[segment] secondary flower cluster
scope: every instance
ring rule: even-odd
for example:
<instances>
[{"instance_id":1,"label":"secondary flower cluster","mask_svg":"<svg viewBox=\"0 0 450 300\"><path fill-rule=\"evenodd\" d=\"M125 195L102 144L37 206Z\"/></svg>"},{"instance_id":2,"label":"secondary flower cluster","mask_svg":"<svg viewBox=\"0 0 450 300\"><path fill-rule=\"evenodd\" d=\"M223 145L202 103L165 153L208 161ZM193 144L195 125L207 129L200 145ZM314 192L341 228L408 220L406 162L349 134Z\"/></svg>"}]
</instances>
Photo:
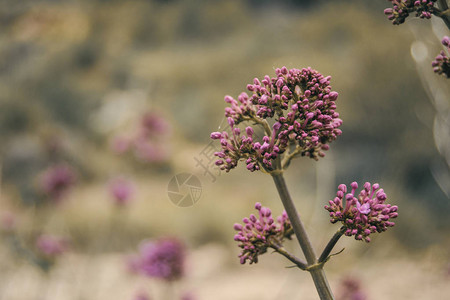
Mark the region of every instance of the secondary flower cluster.
<instances>
[{"instance_id":1,"label":"secondary flower cluster","mask_svg":"<svg viewBox=\"0 0 450 300\"><path fill-rule=\"evenodd\" d=\"M282 245L283 240L286 238L290 239L293 232L289 219L285 211L275 221L273 217L270 209L266 207L262 207L260 203L256 203L255 207L259 214L259 218L252 213L249 218L243 218L243 225L236 223L233 228L239 232L234 236L234 240L240 243L239 246L242 250L239 256L241 264L245 264L248 259L250 264L258 262L258 255L265 253L270 245Z\"/></svg>"},{"instance_id":2,"label":"secondary flower cluster","mask_svg":"<svg viewBox=\"0 0 450 300\"><path fill-rule=\"evenodd\" d=\"M345 229L344 235L349 236L355 236L355 240L363 240L370 242L369 234L376 232L382 232L395 225L395 223L388 220L398 217L398 207L385 204L386 196L382 188L381 190L378 183L372 185L368 182L364 183L364 188L356 197L355 192L358 187L358 183L354 182L351 185L352 191L347 194L347 186L343 184L339 185L337 195L334 200L330 200L328 205L324 208L329 211L332 223L341 222Z\"/></svg>"},{"instance_id":3,"label":"secondary flower cluster","mask_svg":"<svg viewBox=\"0 0 450 300\"><path fill-rule=\"evenodd\" d=\"M432 63L433 69L435 73L440 74L445 74L447 78L450 78L450 57L446 54L444 50L442 50ZM447 35L442 39L442 43L446 48L447 52L450 53L450 39Z\"/></svg>"},{"instance_id":4,"label":"secondary flower cluster","mask_svg":"<svg viewBox=\"0 0 450 300\"><path fill-rule=\"evenodd\" d=\"M221 169L228 171L237 166L239 160L242 158L246 159L247 169L251 171L260 170L260 163L262 163L265 169L272 169L272 161L277 158L280 152L279 146L275 143L276 135L279 129L279 123L275 123L271 138L264 136L262 140L263 144L254 140L254 132L253 128L249 126L245 128L246 135L241 135L241 129L235 126L235 121L230 117L228 117L228 122L231 128L231 136L225 131L221 133L219 132L214 132L210 135L212 139L219 139L223 150L214 154L222 159L216 160L216 165L221 166Z\"/></svg>"},{"instance_id":5,"label":"secondary flower cluster","mask_svg":"<svg viewBox=\"0 0 450 300\"><path fill-rule=\"evenodd\" d=\"M131 258L128 263L132 271L145 275L145 276L158 278L169 281L180 279L184 275L185 247L179 240L173 238L169 239L167 238L152 242L147 242L141 245L137 256Z\"/></svg>"},{"instance_id":6,"label":"secondary flower cluster","mask_svg":"<svg viewBox=\"0 0 450 300\"><path fill-rule=\"evenodd\" d=\"M398 25L404 23L406 18L408 17L410 13L415 12L416 16L421 18L430 19L434 10L434 4L437 0L389 0L393 6L392 8L388 8L384 10L384 14L387 15L389 20L391 20L394 25Z\"/></svg>"},{"instance_id":7,"label":"secondary flower cluster","mask_svg":"<svg viewBox=\"0 0 450 300\"><path fill-rule=\"evenodd\" d=\"M330 82L331 76L325 77L317 71L310 68L288 70L285 66L275 70L276 77L270 78L267 74L262 81L256 78L246 88L253 94L241 93L237 100L228 95L224 100L231 105L225 109L225 115L231 128L231 133L225 132L213 132L210 137L221 141L222 151L214 153L220 158L216 163L223 170L228 171L235 167L240 159L246 159L247 168L251 171L259 170L261 167L267 170L274 170L273 161L288 149L291 145L295 145L295 154L306 156L316 159L324 155L323 151L329 148L328 143L336 139L341 133L340 127L343 123L335 109L338 93L331 90ZM265 135L256 142L253 127L249 126L245 129L246 135L241 135L241 129L236 126L245 121L264 127ZM270 128L269 123L274 123Z\"/></svg>"}]
</instances>

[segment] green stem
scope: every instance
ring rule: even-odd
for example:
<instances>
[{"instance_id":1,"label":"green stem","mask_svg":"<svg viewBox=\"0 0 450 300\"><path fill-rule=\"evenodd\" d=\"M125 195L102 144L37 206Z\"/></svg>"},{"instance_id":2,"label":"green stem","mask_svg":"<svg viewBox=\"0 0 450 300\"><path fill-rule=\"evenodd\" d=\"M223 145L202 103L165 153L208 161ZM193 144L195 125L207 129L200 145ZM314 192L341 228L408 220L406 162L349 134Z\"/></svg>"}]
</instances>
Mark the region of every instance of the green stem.
<instances>
[{"instance_id":1,"label":"green stem","mask_svg":"<svg viewBox=\"0 0 450 300\"><path fill-rule=\"evenodd\" d=\"M290 221L301 248L305 256L308 266L307 271L309 271L312 277L321 300L333 300L334 298L323 269L323 264L319 264L315 253L311 243L308 237L304 226L297 211L287 188L282 172L272 173L272 177L276 186L280 197Z\"/></svg>"},{"instance_id":2,"label":"green stem","mask_svg":"<svg viewBox=\"0 0 450 300\"><path fill-rule=\"evenodd\" d=\"M290 253L283 247L279 245L275 244L272 243L271 246L276 252L284 256L298 267L303 270L307 270L308 266L307 265L304 261Z\"/></svg>"},{"instance_id":3,"label":"green stem","mask_svg":"<svg viewBox=\"0 0 450 300\"><path fill-rule=\"evenodd\" d=\"M340 238L344 233L345 231L345 226L341 227L339 231L338 230L330 240L324 249L320 257L319 258L319 263L326 262L332 250Z\"/></svg>"}]
</instances>

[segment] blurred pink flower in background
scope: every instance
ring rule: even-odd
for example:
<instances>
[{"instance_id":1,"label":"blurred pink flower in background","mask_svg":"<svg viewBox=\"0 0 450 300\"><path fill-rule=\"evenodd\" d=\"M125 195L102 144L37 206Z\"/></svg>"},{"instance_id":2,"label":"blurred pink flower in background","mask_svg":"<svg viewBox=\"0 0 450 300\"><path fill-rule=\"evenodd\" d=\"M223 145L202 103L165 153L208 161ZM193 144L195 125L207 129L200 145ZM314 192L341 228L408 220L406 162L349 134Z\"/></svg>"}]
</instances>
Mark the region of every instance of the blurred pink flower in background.
<instances>
[{"instance_id":1,"label":"blurred pink flower in background","mask_svg":"<svg viewBox=\"0 0 450 300\"><path fill-rule=\"evenodd\" d=\"M181 296L181 300L194 300L196 299L192 293L190 292L186 292Z\"/></svg>"},{"instance_id":2,"label":"blurred pink flower in background","mask_svg":"<svg viewBox=\"0 0 450 300\"><path fill-rule=\"evenodd\" d=\"M137 159L146 163L163 163L169 159L170 148L168 140L171 134L170 124L160 115L154 112L145 112L140 118L139 123L130 131L132 132L129 136L123 135L117 136L113 139L111 147L113 152L120 155L131 151Z\"/></svg>"},{"instance_id":3,"label":"blurred pink flower in background","mask_svg":"<svg viewBox=\"0 0 450 300\"><path fill-rule=\"evenodd\" d=\"M12 212L8 211L2 211L0 215L0 230L8 233L12 232L16 229L17 223L17 217Z\"/></svg>"},{"instance_id":4,"label":"blurred pink flower in background","mask_svg":"<svg viewBox=\"0 0 450 300\"><path fill-rule=\"evenodd\" d=\"M177 280L183 277L184 273L186 252L185 247L181 241L175 238L165 238L155 241L147 241L140 245L138 254L127 258L128 267L131 272L141 274L145 276L157 278L169 281Z\"/></svg>"},{"instance_id":5,"label":"blurred pink flower in background","mask_svg":"<svg viewBox=\"0 0 450 300\"><path fill-rule=\"evenodd\" d=\"M67 193L70 188L75 184L76 180L76 176L74 170L69 165L62 163L47 168L41 176L39 181L40 189L49 197L57 202L59 202Z\"/></svg>"},{"instance_id":6,"label":"blurred pink flower in background","mask_svg":"<svg viewBox=\"0 0 450 300\"><path fill-rule=\"evenodd\" d=\"M170 129L169 123L162 117L159 115L153 112L147 112L142 116L141 121L141 132L143 135L150 136L156 136L165 135L169 133Z\"/></svg>"},{"instance_id":7,"label":"blurred pink flower in background","mask_svg":"<svg viewBox=\"0 0 450 300\"><path fill-rule=\"evenodd\" d=\"M152 163L165 162L168 158L168 149L164 149L164 146L149 141L144 139L136 139L134 143L134 151L136 158L144 162Z\"/></svg>"},{"instance_id":8,"label":"blurred pink flower in background","mask_svg":"<svg viewBox=\"0 0 450 300\"><path fill-rule=\"evenodd\" d=\"M120 155L121 154L125 153L129 150L131 145L131 141L126 137L120 136L116 136L113 140L111 146L113 152Z\"/></svg>"},{"instance_id":9,"label":"blurred pink flower in background","mask_svg":"<svg viewBox=\"0 0 450 300\"><path fill-rule=\"evenodd\" d=\"M36 248L40 251L42 255L51 258L55 258L68 251L69 249L69 244L66 238L48 234L42 234L37 237L36 242Z\"/></svg>"},{"instance_id":10,"label":"blurred pink flower in background","mask_svg":"<svg viewBox=\"0 0 450 300\"><path fill-rule=\"evenodd\" d=\"M119 206L123 206L129 203L133 196L135 192L135 185L129 180L122 177L118 177L113 179L109 182L109 184L108 189L114 203Z\"/></svg>"},{"instance_id":11,"label":"blurred pink flower in background","mask_svg":"<svg viewBox=\"0 0 450 300\"><path fill-rule=\"evenodd\" d=\"M366 294L362 289L360 280L354 277L346 277L340 281L339 289L337 295L336 299L339 300L366 300L368 299Z\"/></svg>"},{"instance_id":12,"label":"blurred pink flower in background","mask_svg":"<svg viewBox=\"0 0 450 300\"><path fill-rule=\"evenodd\" d=\"M136 255L130 255L125 257L126 268L129 273L136 275L140 274L140 270L141 258L139 254L134 254Z\"/></svg>"},{"instance_id":13,"label":"blurred pink flower in background","mask_svg":"<svg viewBox=\"0 0 450 300\"><path fill-rule=\"evenodd\" d=\"M144 291L141 290L137 292L136 293L133 298L133 300L151 300L152 298Z\"/></svg>"}]
</instances>

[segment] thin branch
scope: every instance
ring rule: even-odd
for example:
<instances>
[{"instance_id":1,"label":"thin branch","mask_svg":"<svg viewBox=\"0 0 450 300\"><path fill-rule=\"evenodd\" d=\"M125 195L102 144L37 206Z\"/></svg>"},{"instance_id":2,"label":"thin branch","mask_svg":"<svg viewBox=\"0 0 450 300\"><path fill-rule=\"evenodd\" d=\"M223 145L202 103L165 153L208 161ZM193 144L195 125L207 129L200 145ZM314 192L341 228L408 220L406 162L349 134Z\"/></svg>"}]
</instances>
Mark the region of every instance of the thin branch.
<instances>
[{"instance_id":1,"label":"thin branch","mask_svg":"<svg viewBox=\"0 0 450 300\"><path fill-rule=\"evenodd\" d=\"M272 244L271 247L272 248L278 253L284 256L298 267L303 270L306 270L307 268L308 267L306 262L301 259L296 257L292 254L287 251L284 247L274 244Z\"/></svg>"},{"instance_id":2,"label":"thin branch","mask_svg":"<svg viewBox=\"0 0 450 300\"><path fill-rule=\"evenodd\" d=\"M324 249L318 261L321 262L325 262L328 258L329 257L332 250L340 238L344 233L345 232L345 228L346 227L342 226L339 231L336 232L330 240Z\"/></svg>"},{"instance_id":3,"label":"thin branch","mask_svg":"<svg viewBox=\"0 0 450 300\"><path fill-rule=\"evenodd\" d=\"M242 118L246 121L252 121L256 123L257 124L261 125L263 127L266 134L266 135L270 137L272 133L272 131L267 121L267 120L259 118L258 116L250 116Z\"/></svg>"},{"instance_id":4,"label":"thin branch","mask_svg":"<svg viewBox=\"0 0 450 300\"><path fill-rule=\"evenodd\" d=\"M305 230L304 226L300 219L299 215L295 207L286 185L286 183L282 174L273 174L272 177L274 181L276 186L285 209L287 213L295 234L304 253L308 264L314 264L316 261L316 256Z\"/></svg>"},{"instance_id":5,"label":"thin branch","mask_svg":"<svg viewBox=\"0 0 450 300\"><path fill-rule=\"evenodd\" d=\"M282 166L281 166L283 170L287 168L289 165L292 159L296 157L300 153L303 148L299 146L297 146L293 152L286 155L285 156L282 163Z\"/></svg>"},{"instance_id":6,"label":"thin branch","mask_svg":"<svg viewBox=\"0 0 450 300\"><path fill-rule=\"evenodd\" d=\"M307 271L309 271L312 277L321 300L333 300L334 298L323 269L323 264L319 265L317 263L317 258L304 226L297 211L287 188L282 172L271 174L278 191L278 192L290 221L298 241L307 261L308 267ZM311 269L310 267L318 265L319 266Z\"/></svg>"}]
</instances>

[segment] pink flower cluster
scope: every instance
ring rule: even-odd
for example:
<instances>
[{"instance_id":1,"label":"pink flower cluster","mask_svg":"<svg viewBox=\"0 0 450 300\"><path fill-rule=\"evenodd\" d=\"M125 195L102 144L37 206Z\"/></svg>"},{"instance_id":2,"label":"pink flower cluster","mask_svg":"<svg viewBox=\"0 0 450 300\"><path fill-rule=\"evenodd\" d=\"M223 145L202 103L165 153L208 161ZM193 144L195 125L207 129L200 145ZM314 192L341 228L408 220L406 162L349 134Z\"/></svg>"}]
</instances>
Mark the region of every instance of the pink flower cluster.
<instances>
[{"instance_id":1,"label":"pink flower cluster","mask_svg":"<svg viewBox=\"0 0 450 300\"><path fill-rule=\"evenodd\" d=\"M262 207L260 203L255 203L255 209L259 212L259 217L257 217L252 213L249 218L243 218L243 225L236 223L233 228L239 232L234 236L234 240L240 243L239 246L242 250L239 256L241 265L245 263L249 259L250 264L258 262L258 255L265 253L269 247L275 243L277 245L282 245L283 240L286 238L290 239L293 232L289 219L285 211L277 219L275 223L270 209L266 207Z\"/></svg>"},{"instance_id":2,"label":"pink flower cluster","mask_svg":"<svg viewBox=\"0 0 450 300\"><path fill-rule=\"evenodd\" d=\"M356 198L355 192L358 187L358 183L354 182L351 185L352 191L347 194L347 186L343 184L339 185L337 195L334 200L330 200L328 205L324 208L330 212L331 223L342 222L345 229L344 235L349 236L355 236L355 240L363 240L370 242L369 234L373 233L386 231L388 227L392 227L396 224L389 220L398 216L398 207L385 204L386 195L377 183L372 185L368 182L364 183L364 188Z\"/></svg>"},{"instance_id":3,"label":"pink flower cluster","mask_svg":"<svg viewBox=\"0 0 450 300\"><path fill-rule=\"evenodd\" d=\"M221 141L222 151L214 153L220 158L216 163L224 170L228 171L235 167L240 159L246 159L247 168L251 171L259 170L261 167L267 170L274 170L273 161L283 153L291 146L295 146L297 154L315 159L324 155L323 151L329 148L328 143L336 139L341 133L340 127L343 123L335 109L338 93L331 90L330 82L331 76L325 77L317 71L310 68L288 70L285 66L275 70L276 77L271 78L267 75L261 81L255 77L253 84L249 84L247 88L252 94L241 93L237 100L227 95L224 100L231 105L225 109L225 115L231 128L231 134L225 132L213 132L210 137ZM245 121L260 125L266 131L261 140L255 141L254 128L250 126L246 127L246 135L241 135L241 130L236 126ZM274 123L270 128L269 123Z\"/></svg>"},{"instance_id":4,"label":"pink flower cluster","mask_svg":"<svg viewBox=\"0 0 450 300\"><path fill-rule=\"evenodd\" d=\"M434 4L437 0L389 0L393 6L392 8L388 8L384 10L384 14L387 15L389 20L391 20L394 25L398 25L404 23L406 19L409 15L409 13L415 12L417 17L428 19L430 19L434 10Z\"/></svg>"},{"instance_id":5,"label":"pink flower cluster","mask_svg":"<svg viewBox=\"0 0 450 300\"><path fill-rule=\"evenodd\" d=\"M76 179L75 173L71 167L65 164L59 164L51 167L44 171L40 179L40 187L43 192L52 199L56 201L60 201L65 195L70 188L75 183Z\"/></svg>"},{"instance_id":6,"label":"pink flower cluster","mask_svg":"<svg viewBox=\"0 0 450 300\"><path fill-rule=\"evenodd\" d=\"M135 272L150 277L158 278L169 281L180 279L184 274L184 268L186 252L183 244L178 239L172 238L168 238L155 241L146 242L140 246L138 255L131 258L128 262L130 267Z\"/></svg>"},{"instance_id":7,"label":"pink flower cluster","mask_svg":"<svg viewBox=\"0 0 450 300\"><path fill-rule=\"evenodd\" d=\"M272 161L277 158L280 152L280 148L276 143L276 137L280 127L280 123L276 123L273 127L273 133L271 138L264 136L262 140L262 145L259 141L254 141L254 131L252 127L248 126L245 130L246 135L241 135L241 129L235 126L234 120L230 117L228 117L228 122L231 128L231 138L226 131L222 132L214 132L210 135L212 139L219 139L223 150L214 154L220 158L215 164L222 167L220 168L227 171L227 172L236 167L240 159L246 159L247 169L251 171L260 170L260 164L262 164L265 169L272 169Z\"/></svg>"},{"instance_id":8,"label":"pink flower cluster","mask_svg":"<svg viewBox=\"0 0 450 300\"><path fill-rule=\"evenodd\" d=\"M447 53L446 54L444 50L442 50L432 63L432 66L435 73L439 74L443 74L448 78L450 78L450 58ZM450 39L447 35L442 39L442 43L446 48L447 52L450 53Z\"/></svg>"}]
</instances>

